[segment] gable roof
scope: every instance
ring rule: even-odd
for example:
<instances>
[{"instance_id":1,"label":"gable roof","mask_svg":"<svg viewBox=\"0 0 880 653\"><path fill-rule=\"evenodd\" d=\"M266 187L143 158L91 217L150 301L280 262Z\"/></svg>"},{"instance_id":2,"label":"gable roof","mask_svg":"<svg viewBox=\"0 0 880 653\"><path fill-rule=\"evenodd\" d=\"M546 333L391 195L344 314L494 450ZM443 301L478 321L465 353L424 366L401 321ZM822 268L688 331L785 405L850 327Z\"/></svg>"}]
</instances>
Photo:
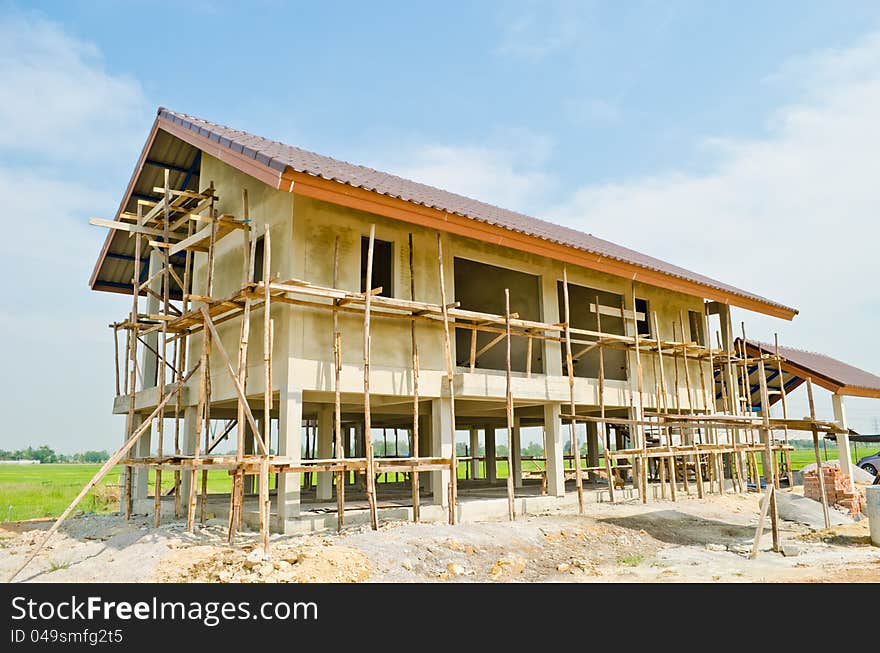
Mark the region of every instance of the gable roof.
<instances>
[{"instance_id":1,"label":"gable roof","mask_svg":"<svg viewBox=\"0 0 880 653\"><path fill-rule=\"evenodd\" d=\"M824 354L788 347L778 346L779 355L783 358L782 364L783 376L788 377L792 391L799 383L793 379L797 378L802 381L809 377L818 385L836 394L847 396L858 396L880 398L880 377L869 372ZM755 355L758 351L773 355L776 351L774 345L752 340L746 340L748 355Z\"/></svg>"},{"instance_id":2,"label":"gable roof","mask_svg":"<svg viewBox=\"0 0 880 653\"><path fill-rule=\"evenodd\" d=\"M431 226L438 229L462 233L510 247L533 252L651 284L669 288L787 319L792 319L798 310L761 296L586 233L367 167L352 164L164 108L159 108L155 129L167 132L276 188ZM131 200L127 196L121 206ZM94 288L96 273L91 280Z\"/></svg>"}]
</instances>

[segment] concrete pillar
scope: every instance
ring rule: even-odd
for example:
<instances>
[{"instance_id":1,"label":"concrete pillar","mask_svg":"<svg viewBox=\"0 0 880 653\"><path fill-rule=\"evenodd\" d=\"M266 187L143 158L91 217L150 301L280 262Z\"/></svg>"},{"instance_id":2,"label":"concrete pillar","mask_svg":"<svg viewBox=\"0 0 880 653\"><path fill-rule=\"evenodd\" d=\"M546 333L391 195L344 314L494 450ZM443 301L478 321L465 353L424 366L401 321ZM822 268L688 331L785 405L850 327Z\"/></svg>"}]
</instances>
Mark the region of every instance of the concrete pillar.
<instances>
[{"instance_id":1,"label":"concrete pillar","mask_svg":"<svg viewBox=\"0 0 880 653\"><path fill-rule=\"evenodd\" d=\"M282 385L279 392L279 414L278 455L288 457L295 463L301 462L302 452L302 389ZM297 516L300 511L300 489L301 479L299 473L281 473L278 475L277 510L282 530L286 519Z\"/></svg>"},{"instance_id":2,"label":"concrete pillar","mask_svg":"<svg viewBox=\"0 0 880 653\"><path fill-rule=\"evenodd\" d=\"M541 284L542 320L546 323L559 323L562 319L559 314L558 295L558 288L557 284L559 275L552 273L541 276ZM562 376L562 343L546 340L543 344L543 367L545 375Z\"/></svg>"},{"instance_id":3,"label":"concrete pillar","mask_svg":"<svg viewBox=\"0 0 880 653\"><path fill-rule=\"evenodd\" d=\"M431 415L420 411L419 422L419 446L418 457L430 457L433 451L432 436L432 419ZM420 473L419 477L420 491L426 495L432 493L433 489L433 476L429 473Z\"/></svg>"},{"instance_id":4,"label":"concrete pillar","mask_svg":"<svg viewBox=\"0 0 880 653\"><path fill-rule=\"evenodd\" d=\"M445 397L432 400L432 409L431 413L432 421L432 456L447 458L452 457L453 447L452 411L450 398ZM450 471L446 469L430 472L433 495L433 504L447 506L448 502L447 488L451 480Z\"/></svg>"},{"instance_id":5,"label":"concrete pillar","mask_svg":"<svg viewBox=\"0 0 880 653\"><path fill-rule=\"evenodd\" d=\"M521 440L521 423L519 415L514 415L514 422L512 431L509 435L508 440L508 446L512 447L512 455L514 488L522 488L522 463Z\"/></svg>"},{"instance_id":6,"label":"concrete pillar","mask_svg":"<svg viewBox=\"0 0 880 653\"><path fill-rule=\"evenodd\" d=\"M197 431L196 433L198 406L187 406L184 410L183 428L181 446L181 453L184 455L190 455L194 454L198 437ZM185 470L181 475L181 503L184 507L186 501L189 496L190 486L190 474Z\"/></svg>"},{"instance_id":7,"label":"concrete pillar","mask_svg":"<svg viewBox=\"0 0 880 653\"><path fill-rule=\"evenodd\" d=\"M157 372L158 360L157 355L159 334L155 331L144 336L144 341L148 347L143 347L143 382L145 388L155 387L157 382ZM163 265L157 250L151 248L149 256L148 275L151 276L161 270ZM160 310L160 303L157 297L147 293L146 302L146 313L151 314L158 314ZM162 275L158 275L156 279L149 284L149 288L161 296Z\"/></svg>"},{"instance_id":8,"label":"concrete pillar","mask_svg":"<svg viewBox=\"0 0 880 653\"><path fill-rule=\"evenodd\" d=\"M472 479L478 478L479 473L480 461L475 458L479 455L479 430L475 427L470 427L469 432L469 451L472 458L470 465L470 475Z\"/></svg>"},{"instance_id":9,"label":"concrete pillar","mask_svg":"<svg viewBox=\"0 0 880 653\"><path fill-rule=\"evenodd\" d=\"M484 430L485 438L485 450L486 478L490 484L497 482L497 468L496 447L495 430L493 426L486 426Z\"/></svg>"},{"instance_id":10,"label":"concrete pillar","mask_svg":"<svg viewBox=\"0 0 880 653\"><path fill-rule=\"evenodd\" d=\"M133 501L144 500L148 498L148 491L149 469L142 467L133 467L132 484L132 497ZM148 457L150 455L153 425L151 425L136 442L132 449L132 456L136 458ZM143 424L142 417L135 415L135 421L137 428Z\"/></svg>"},{"instance_id":11,"label":"concrete pillar","mask_svg":"<svg viewBox=\"0 0 880 653\"><path fill-rule=\"evenodd\" d=\"M849 433L845 434L837 434L838 457L840 462L841 470L852 478L852 459L850 450ZM832 402L835 422L845 429L848 428L845 411L844 401L844 397L840 395L832 394Z\"/></svg>"},{"instance_id":12,"label":"concrete pillar","mask_svg":"<svg viewBox=\"0 0 880 653\"><path fill-rule=\"evenodd\" d=\"M544 404L544 446L546 461L547 489L549 495L563 497L565 493L563 450L563 431L560 416L562 405L558 403Z\"/></svg>"},{"instance_id":13,"label":"concrete pillar","mask_svg":"<svg viewBox=\"0 0 880 653\"><path fill-rule=\"evenodd\" d=\"M332 457L333 433L333 405L323 405L319 408L318 416L317 459L327 459ZM319 472L317 476L317 501L328 501L332 499L333 489L333 472Z\"/></svg>"},{"instance_id":14,"label":"concrete pillar","mask_svg":"<svg viewBox=\"0 0 880 653\"><path fill-rule=\"evenodd\" d=\"M246 424L244 434L244 451L246 455L254 454L256 450L256 440L251 427ZM244 490L245 494L254 494L258 491L257 484L257 475L250 474L244 476ZM265 430L262 425L262 417L258 422L258 427L262 434Z\"/></svg>"},{"instance_id":15,"label":"concrete pillar","mask_svg":"<svg viewBox=\"0 0 880 653\"><path fill-rule=\"evenodd\" d=\"M354 428L354 457L359 458L365 458L366 454L365 445L366 441L365 436L365 423L359 421ZM364 473L359 472L354 474L354 485L362 491L366 492L366 477Z\"/></svg>"},{"instance_id":16,"label":"concrete pillar","mask_svg":"<svg viewBox=\"0 0 880 653\"><path fill-rule=\"evenodd\" d=\"M586 442L587 446L586 467L597 467L599 464L599 448L598 423L586 423ZM597 477L597 473L591 470L588 474L588 478L593 482Z\"/></svg>"}]
</instances>

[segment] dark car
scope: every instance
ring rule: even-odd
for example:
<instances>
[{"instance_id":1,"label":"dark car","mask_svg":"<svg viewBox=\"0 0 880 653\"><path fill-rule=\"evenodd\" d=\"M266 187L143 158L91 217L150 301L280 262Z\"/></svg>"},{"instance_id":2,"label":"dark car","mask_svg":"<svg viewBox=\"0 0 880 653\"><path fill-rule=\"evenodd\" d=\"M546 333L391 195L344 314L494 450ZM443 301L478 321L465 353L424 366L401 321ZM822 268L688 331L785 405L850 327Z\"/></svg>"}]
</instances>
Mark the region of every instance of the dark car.
<instances>
[{"instance_id":1,"label":"dark car","mask_svg":"<svg viewBox=\"0 0 880 653\"><path fill-rule=\"evenodd\" d=\"M857 461L857 466L874 476L877 476L880 465L880 451L873 454L862 458Z\"/></svg>"}]
</instances>

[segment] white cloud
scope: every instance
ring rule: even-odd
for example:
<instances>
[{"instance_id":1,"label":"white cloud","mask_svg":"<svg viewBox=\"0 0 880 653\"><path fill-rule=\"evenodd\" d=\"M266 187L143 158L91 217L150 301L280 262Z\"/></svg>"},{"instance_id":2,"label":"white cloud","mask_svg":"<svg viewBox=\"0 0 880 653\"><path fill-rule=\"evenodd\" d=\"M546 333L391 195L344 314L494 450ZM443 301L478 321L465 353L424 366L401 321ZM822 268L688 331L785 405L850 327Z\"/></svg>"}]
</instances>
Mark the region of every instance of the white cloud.
<instances>
[{"instance_id":1,"label":"white cloud","mask_svg":"<svg viewBox=\"0 0 880 653\"><path fill-rule=\"evenodd\" d=\"M622 116L621 106L613 102L601 99L570 99L563 103L564 112L568 119L575 125L580 125L598 123L614 123L619 121Z\"/></svg>"},{"instance_id":2,"label":"white cloud","mask_svg":"<svg viewBox=\"0 0 880 653\"><path fill-rule=\"evenodd\" d=\"M545 173L544 158L530 159L528 147L508 149L497 145L431 146L413 149L393 169L404 176L560 222L675 263L799 309L801 313L792 323L738 310L736 320L744 319L750 336L770 340L777 331L783 344L821 351L880 374L880 349L867 346L880 320L880 184L877 180L880 158L880 35L871 35L850 48L818 53L786 63L765 82L798 89L795 98L768 117L765 136L749 139L712 138L698 144L712 151L713 168L701 174L673 171L601 185L586 184L552 207L545 199L559 188L552 175ZM851 399L851 426L869 431L879 406ZM806 404L795 396L791 409L798 417L807 413ZM820 402L820 416L830 417L830 402Z\"/></svg>"},{"instance_id":3,"label":"white cloud","mask_svg":"<svg viewBox=\"0 0 880 653\"><path fill-rule=\"evenodd\" d=\"M814 79L802 79L811 91L806 99L782 108L773 115L769 134L761 140L713 140L708 145L718 150L718 166L702 176L672 172L612 184L586 185L550 213L563 222L697 270L802 309L789 342L834 351L880 370L880 355L861 351L855 340L832 342L845 319L854 333L868 334L877 314L862 315L862 308L879 300L878 286L864 283L880 271L876 254L879 231L877 216L880 192L875 173L880 166L880 127L875 119L880 106L880 39L872 36L848 51L813 59L820 71ZM840 77L833 76L835 62L842 62Z\"/></svg>"},{"instance_id":4,"label":"white cloud","mask_svg":"<svg viewBox=\"0 0 880 653\"><path fill-rule=\"evenodd\" d=\"M791 324L742 312L751 335L768 339L778 330L783 343L827 353L880 373L880 350L864 345L872 338L880 318L880 260L878 256L880 189L876 176L880 166L880 35L872 35L850 48L824 52L788 62L767 82L800 88L802 96L769 116L767 135L760 139L712 139L705 144L718 152L716 169L701 175L670 172L609 184L584 186L550 212L557 220L799 308L802 312Z\"/></svg>"},{"instance_id":5,"label":"white cloud","mask_svg":"<svg viewBox=\"0 0 880 653\"><path fill-rule=\"evenodd\" d=\"M143 121L148 112L141 85L131 77L108 72L97 46L68 35L59 25L34 15L9 12L0 17L0 125L0 149L10 153L19 153L54 159L76 157L77 162L104 160L126 143L130 144L142 137Z\"/></svg>"},{"instance_id":6,"label":"white cloud","mask_svg":"<svg viewBox=\"0 0 880 653\"><path fill-rule=\"evenodd\" d=\"M132 153L143 139L148 122L143 91L136 80L106 72L98 48L66 33L58 25L35 16L11 13L0 18L0 192L4 202L0 224L7 236L0 245L0 273L6 281L4 307L0 314L0 339L4 344L4 365L15 372L0 376L0 391L10 404L3 407L11 422L0 434L0 449L47 443L65 453L90 448L114 448L121 436L120 426L110 412L113 390L111 318L123 314L127 301L123 297L92 293L86 285L105 233L87 223L89 215L112 216L119 199L118 170L130 169Z\"/></svg>"},{"instance_id":7,"label":"white cloud","mask_svg":"<svg viewBox=\"0 0 880 653\"><path fill-rule=\"evenodd\" d=\"M534 62L567 50L576 45L584 36L585 21L583 14L590 8L579 2L570 2L551 4L540 2L526 3L524 8L502 18L500 41L495 50L497 54Z\"/></svg>"},{"instance_id":8,"label":"white cloud","mask_svg":"<svg viewBox=\"0 0 880 653\"><path fill-rule=\"evenodd\" d=\"M527 212L538 208L540 198L546 196L555 186L555 180L542 169L553 149L553 143L546 137L522 129L498 128L482 143L414 145L386 155L385 159L375 163L375 167L409 179L511 209Z\"/></svg>"}]
</instances>

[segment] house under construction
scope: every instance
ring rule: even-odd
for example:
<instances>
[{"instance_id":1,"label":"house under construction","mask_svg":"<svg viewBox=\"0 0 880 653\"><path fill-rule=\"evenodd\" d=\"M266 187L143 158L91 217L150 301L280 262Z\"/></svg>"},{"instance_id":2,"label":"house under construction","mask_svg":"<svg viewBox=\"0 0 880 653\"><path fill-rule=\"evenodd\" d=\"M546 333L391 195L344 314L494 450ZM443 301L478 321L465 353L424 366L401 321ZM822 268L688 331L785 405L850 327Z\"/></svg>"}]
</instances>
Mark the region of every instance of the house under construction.
<instances>
[{"instance_id":1,"label":"house under construction","mask_svg":"<svg viewBox=\"0 0 880 653\"><path fill-rule=\"evenodd\" d=\"M89 283L94 290L131 294L131 312L112 325L116 349L116 413L127 416L123 445L111 461L126 465L123 511L187 516L189 529L208 514L228 514L231 538L244 521L268 531L294 532L370 519L463 519L494 514L511 516L567 501L578 504L626 497L654 498L761 489L759 458L770 493L790 473L788 432L845 433L842 423L770 417L768 405L782 400L793 371L776 344L757 346L730 318L730 306L791 320L795 309L599 238L378 171L339 161L161 107L115 217L90 221L110 230ZM543 455L522 459L521 433L532 426L543 430ZM207 473L215 469L231 475L231 493L208 493Z\"/></svg>"}]
</instances>

